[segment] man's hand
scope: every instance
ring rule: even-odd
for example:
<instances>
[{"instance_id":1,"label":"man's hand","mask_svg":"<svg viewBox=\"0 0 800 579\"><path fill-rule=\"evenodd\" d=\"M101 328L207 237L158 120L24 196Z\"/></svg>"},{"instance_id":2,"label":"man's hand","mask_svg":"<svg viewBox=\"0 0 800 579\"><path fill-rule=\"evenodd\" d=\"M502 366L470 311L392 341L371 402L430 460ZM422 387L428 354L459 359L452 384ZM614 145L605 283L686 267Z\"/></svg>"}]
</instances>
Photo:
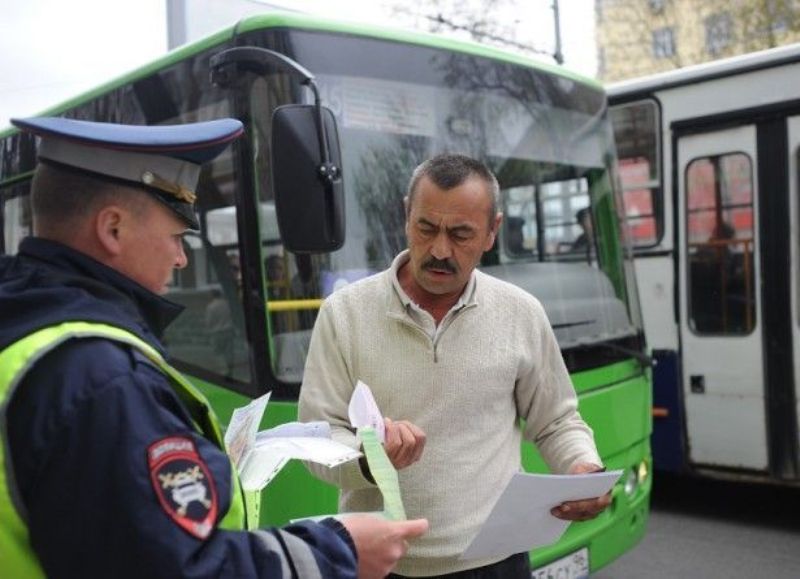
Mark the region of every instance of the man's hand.
<instances>
[{"instance_id":1,"label":"man's hand","mask_svg":"<svg viewBox=\"0 0 800 579\"><path fill-rule=\"evenodd\" d=\"M403 521L390 521L371 515L341 517L342 523L350 534L356 547L358 562L358 579L374 579L383 578L393 570L400 558L404 556L408 548L408 541L425 533L428 529L428 520L422 519Z\"/></svg>"},{"instance_id":2,"label":"man's hand","mask_svg":"<svg viewBox=\"0 0 800 579\"><path fill-rule=\"evenodd\" d=\"M595 498L572 501L565 502L551 510L551 514L556 517L564 520L577 521L586 521L594 518L606 508L611 502L611 491L603 496ZM590 463L580 462L573 465L568 472L570 474L581 474L602 471L603 467Z\"/></svg>"},{"instance_id":3,"label":"man's hand","mask_svg":"<svg viewBox=\"0 0 800 579\"><path fill-rule=\"evenodd\" d=\"M384 417L385 427L385 435L384 448L388 457L396 469L402 469L418 461L422 454L425 445L426 435L419 427L405 420L395 421Z\"/></svg>"}]
</instances>

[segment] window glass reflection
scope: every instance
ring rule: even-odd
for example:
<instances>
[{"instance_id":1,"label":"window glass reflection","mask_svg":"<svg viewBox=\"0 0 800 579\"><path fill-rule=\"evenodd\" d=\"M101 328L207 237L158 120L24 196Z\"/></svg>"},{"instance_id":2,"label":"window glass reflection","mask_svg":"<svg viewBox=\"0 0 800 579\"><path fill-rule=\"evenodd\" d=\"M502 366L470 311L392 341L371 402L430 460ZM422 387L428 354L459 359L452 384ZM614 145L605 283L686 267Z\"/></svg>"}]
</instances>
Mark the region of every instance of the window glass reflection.
<instances>
[{"instance_id":1,"label":"window glass reflection","mask_svg":"<svg viewBox=\"0 0 800 579\"><path fill-rule=\"evenodd\" d=\"M723 155L695 159L688 166L686 172L687 242L689 290L689 311L691 327L698 334L747 334L754 330L756 319L754 275L754 218L751 159L740 152Z\"/></svg>"},{"instance_id":2,"label":"window glass reflection","mask_svg":"<svg viewBox=\"0 0 800 579\"><path fill-rule=\"evenodd\" d=\"M635 247L654 246L659 240L662 215L656 212L661 194L658 143L658 127L659 117L656 103L652 101L642 101L613 107L609 115L613 125L617 150L619 175L622 188L629 239Z\"/></svg>"}]
</instances>

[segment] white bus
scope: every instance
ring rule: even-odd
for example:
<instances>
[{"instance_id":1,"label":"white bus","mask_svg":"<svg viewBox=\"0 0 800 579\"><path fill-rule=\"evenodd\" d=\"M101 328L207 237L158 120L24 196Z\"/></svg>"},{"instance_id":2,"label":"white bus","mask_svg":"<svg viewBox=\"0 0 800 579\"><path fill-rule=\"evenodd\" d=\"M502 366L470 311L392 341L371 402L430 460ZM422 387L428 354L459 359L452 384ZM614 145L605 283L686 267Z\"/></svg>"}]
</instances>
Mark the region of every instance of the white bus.
<instances>
[{"instance_id":1,"label":"white bus","mask_svg":"<svg viewBox=\"0 0 800 579\"><path fill-rule=\"evenodd\" d=\"M796 44L623 82L608 86L630 237L635 250L635 262L647 338L655 360L653 453L656 468L701 475L800 484L798 441L798 400L800 396L800 283L798 221L798 158L800 154L800 44Z\"/></svg>"}]
</instances>

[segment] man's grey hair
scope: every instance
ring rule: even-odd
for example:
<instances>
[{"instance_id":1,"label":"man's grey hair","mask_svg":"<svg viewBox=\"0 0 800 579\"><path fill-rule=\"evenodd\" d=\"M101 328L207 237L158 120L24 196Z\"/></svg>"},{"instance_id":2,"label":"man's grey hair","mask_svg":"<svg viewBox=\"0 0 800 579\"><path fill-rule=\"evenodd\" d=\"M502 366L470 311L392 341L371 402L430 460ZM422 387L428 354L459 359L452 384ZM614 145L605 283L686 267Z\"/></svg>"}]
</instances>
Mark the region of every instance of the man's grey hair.
<instances>
[{"instance_id":1,"label":"man's grey hair","mask_svg":"<svg viewBox=\"0 0 800 579\"><path fill-rule=\"evenodd\" d=\"M492 226L498 210L499 200L499 185L497 179L488 167L480 161L462 154L439 154L424 162L415 169L410 180L407 193L407 215L410 211L415 193L422 178L426 177L442 190L449 190L462 184L470 178L476 177L484 181L488 187L488 191L491 196L491 203L489 215L489 225Z\"/></svg>"}]
</instances>

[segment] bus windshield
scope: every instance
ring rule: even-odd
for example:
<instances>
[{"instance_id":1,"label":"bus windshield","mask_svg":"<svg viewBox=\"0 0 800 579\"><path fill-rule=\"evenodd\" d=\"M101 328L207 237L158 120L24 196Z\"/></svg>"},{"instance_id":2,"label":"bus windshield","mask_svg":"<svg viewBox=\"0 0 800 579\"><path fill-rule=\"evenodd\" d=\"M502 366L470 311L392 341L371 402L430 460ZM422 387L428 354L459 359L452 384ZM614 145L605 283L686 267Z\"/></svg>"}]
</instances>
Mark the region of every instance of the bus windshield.
<instances>
[{"instance_id":1,"label":"bus windshield","mask_svg":"<svg viewBox=\"0 0 800 579\"><path fill-rule=\"evenodd\" d=\"M415 166L440 151L459 152L484 160L497 176L501 187L500 207L504 215L496 246L483 257L482 270L524 288L543 302L563 349L639 336L640 328L636 298L620 244L616 199L611 174L614 150L602 92L580 81L513 64L426 47L411 47L370 39L291 31L281 44L293 48L289 55L316 73L325 104L331 108L337 118L342 145L348 238L340 251L312 258L304 279L294 260L272 259L279 272L265 276L286 289L285 299L323 298L342 285L385 269L396 254L406 247L404 204L407 183ZM265 86L255 82L249 102L264 102L253 114L258 130L267 134L271 112ZM288 312L273 314L273 329L300 327ZM264 202L269 202L268 184L264 183ZM298 338L276 336L277 343ZM602 356L596 363L609 363ZM403 63L387 68L389 62Z\"/></svg>"}]
</instances>

